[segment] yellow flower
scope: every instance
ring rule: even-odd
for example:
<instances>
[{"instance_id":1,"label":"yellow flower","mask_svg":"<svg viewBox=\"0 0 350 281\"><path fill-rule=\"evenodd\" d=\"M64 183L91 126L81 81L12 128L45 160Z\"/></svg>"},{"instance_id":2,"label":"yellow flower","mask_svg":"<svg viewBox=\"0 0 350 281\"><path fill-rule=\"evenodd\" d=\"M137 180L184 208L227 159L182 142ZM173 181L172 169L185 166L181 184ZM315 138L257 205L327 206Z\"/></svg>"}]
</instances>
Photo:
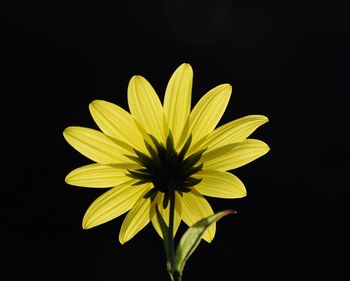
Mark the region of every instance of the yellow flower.
<instances>
[{"instance_id":1,"label":"yellow flower","mask_svg":"<svg viewBox=\"0 0 350 281\"><path fill-rule=\"evenodd\" d=\"M215 129L227 106L231 93L231 86L227 84L219 85L205 94L191 111L191 97L193 73L190 64L182 64L172 75L166 89L163 106L155 91L146 79L141 76L132 76L128 88L128 101L130 113L115 104L99 100L93 101L89 107L92 116L101 131L82 127L69 127L65 129L64 136L68 143L82 154L96 163L77 168L67 175L66 182L71 185L98 188L111 188L95 200L87 210L83 219L83 228L88 229L109 221L127 212L119 233L119 241L123 244L134 236L151 221L158 234L162 235L155 211L156 203L166 223L169 224L169 187L175 190L174 235L182 219L189 226L203 218L213 214L213 210L204 196L223 198L238 198L246 196L246 190L242 182L234 175L226 171L240 167L269 152L269 148L263 141L247 138L255 129L268 121L267 117L260 115L250 115L230 122ZM209 242L215 237L215 223L206 232L203 238Z\"/></svg>"}]
</instances>

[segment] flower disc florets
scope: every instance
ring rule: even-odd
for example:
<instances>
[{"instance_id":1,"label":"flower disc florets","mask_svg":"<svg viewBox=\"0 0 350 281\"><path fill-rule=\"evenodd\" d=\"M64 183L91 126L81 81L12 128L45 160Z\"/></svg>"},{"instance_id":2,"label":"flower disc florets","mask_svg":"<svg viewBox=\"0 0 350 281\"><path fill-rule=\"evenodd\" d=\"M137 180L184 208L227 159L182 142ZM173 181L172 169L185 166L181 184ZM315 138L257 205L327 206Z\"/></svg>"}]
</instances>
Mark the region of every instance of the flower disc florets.
<instances>
[{"instance_id":1,"label":"flower disc florets","mask_svg":"<svg viewBox=\"0 0 350 281\"><path fill-rule=\"evenodd\" d=\"M144 196L153 198L154 195L158 192L164 193L166 200L164 200L165 207L167 204L170 191L174 190L182 194L182 192L189 192L193 186L199 183L202 180L191 176L193 175L202 169L203 164L198 164L205 149L191 155L185 158L186 153L191 143L193 137L189 137L179 152L175 151L173 138L171 133L168 134L165 147L159 143L157 139L150 134L150 137L154 146L145 141L146 146L151 156L149 156L137 150L134 150L137 156L138 157L127 155L128 157L142 166L143 167L135 170L128 170L127 176L139 180L134 185L142 184L148 182L152 182L154 187Z\"/></svg>"}]
</instances>

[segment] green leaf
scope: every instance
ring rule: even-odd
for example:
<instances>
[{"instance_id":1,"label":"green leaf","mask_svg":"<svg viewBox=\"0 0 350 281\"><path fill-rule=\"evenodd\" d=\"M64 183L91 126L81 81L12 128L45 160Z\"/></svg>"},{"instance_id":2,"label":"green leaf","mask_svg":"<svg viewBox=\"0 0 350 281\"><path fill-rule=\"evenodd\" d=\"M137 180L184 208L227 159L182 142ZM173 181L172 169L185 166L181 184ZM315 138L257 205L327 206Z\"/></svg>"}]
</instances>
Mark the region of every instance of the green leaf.
<instances>
[{"instance_id":1,"label":"green leaf","mask_svg":"<svg viewBox=\"0 0 350 281\"><path fill-rule=\"evenodd\" d=\"M182 188L186 188L191 187L196 185L202 181L202 179L198 179L191 177L190 177L186 179L184 183L179 187Z\"/></svg>"},{"instance_id":2,"label":"green leaf","mask_svg":"<svg viewBox=\"0 0 350 281\"><path fill-rule=\"evenodd\" d=\"M211 225L227 215L236 213L236 211L230 210L226 210L217 213L201 220L196 223L190 227L188 229L184 234L181 239L179 243L176 251L175 262L175 271L182 273L186 262L198 246L204 233Z\"/></svg>"},{"instance_id":3,"label":"green leaf","mask_svg":"<svg viewBox=\"0 0 350 281\"><path fill-rule=\"evenodd\" d=\"M127 176L135 179L142 180L152 181L153 179L152 175L144 173L131 170L128 169L127 171L130 173L125 173L126 176L127 174Z\"/></svg>"},{"instance_id":4,"label":"green leaf","mask_svg":"<svg viewBox=\"0 0 350 281\"><path fill-rule=\"evenodd\" d=\"M150 189L147 193L146 191L146 194L142 197L145 198L151 198L155 196L157 192L157 189L155 188ZM140 184L142 184L142 181L143 180L138 181L141 182Z\"/></svg>"},{"instance_id":5,"label":"green leaf","mask_svg":"<svg viewBox=\"0 0 350 281\"><path fill-rule=\"evenodd\" d=\"M156 148L158 152L158 154L162 151L164 151L165 150L155 137L153 135L149 134L150 137L152 141L156 147Z\"/></svg>"},{"instance_id":6,"label":"green leaf","mask_svg":"<svg viewBox=\"0 0 350 281\"><path fill-rule=\"evenodd\" d=\"M186 170L194 165L201 159L202 155L207 148L205 148L191 155L185 159L183 163L185 168Z\"/></svg>"},{"instance_id":7,"label":"green leaf","mask_svg":"<svg viewBox=\"0 0 350 281\"><path fill-rule=\"evenodd\" d=\"M193 167L185 171L184 174L185 177L188 177L196 173L202 169L203 165L203 163L195 167Z\"/></svg>"},{"instance_id":8,"label":"green leaf","mask_svg":"<svg viewBox=\"0 0 350 281\"><path fill-rule=\"evenodd\" d=\"M142 164L140 164L146 167L151 167L153 166L153 162L152 159L145 154L135 149L134 150L135 154L137 155L139 160Z\"/></svg>"},{"instance_id":9,"label":"green leaf","mask_svg":"<svg viewBox=\"0 0 350 281\"><path fill-rule=\"evenodd\" d=\"M173 137L171 133L170 131L166 141L166 149L168 153L172 152L174 149L174 142Z\"/></svg>"},{"instance_id":10,"label":"green leaf","mask_svg":"<svg viewBox=\"0 0 350 281\"><path fill-rule=\"evenodd\" d=\"M191 144L192 140L192 135L191 133L183 147L182 148L178 156L178 158L182 161L184 159L185 155L189 148Z\"/></svg>"},{"instance_id":11,"label":"green leaf","mask_svg":"<svg viewBox=\"0 0 350 281\"><path fill-rule=\"evenodd\" d=\"M159 155L158 154L152 146L145 141L145 144L147 148L151 155L154 165L160 170L164 169L163 168L163 167L159 158Z\"/></svg>"}]
</instances>

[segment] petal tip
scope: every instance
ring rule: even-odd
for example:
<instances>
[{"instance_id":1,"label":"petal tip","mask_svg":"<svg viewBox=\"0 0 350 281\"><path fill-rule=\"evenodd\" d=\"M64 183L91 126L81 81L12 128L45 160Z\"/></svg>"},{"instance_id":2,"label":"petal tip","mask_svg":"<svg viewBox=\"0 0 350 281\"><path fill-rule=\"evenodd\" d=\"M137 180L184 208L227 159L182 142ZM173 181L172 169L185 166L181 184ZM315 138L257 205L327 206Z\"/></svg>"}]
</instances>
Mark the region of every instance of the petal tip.
<instances>
[{"instance_id":1,"label":"petal tip","mask_svg":"<svg viewBox=\"0 0 350 281\"><path fill-rule=\"evenodd\" d=\"M92 101L89 103L89 106L95 106L101 102L102 101L97 99Z\"/></svg>"},{"instance_id":2,"label":"petal tip","mask_svg":"<svg viewBox=\"0 0 350 281\"><path fill-rule=\"evenodd\" d=\"M237 190L237 196L234 198L243 198L247 196L247 190L243 185L239 190L238 192Z\"/></svg>"},{"instance_id":3,"label":"petal tip","mask_svg":"<svg viewBox=\"0 0 350 281\"><path fill-rule=\"evenodd\" d=\"M89 111L91 112L94 108L96 104L96 100L95 100L89 103Z\"/></svg>"},{"instance_id":4,"label":"petal tip","mask_svg":"<svg viewBox=\"0 0 350 281\"><path fill-rule=\"evenodd\" d=\"M67 135L65 134L70 133L68 132L72 130L71 129L74 127L70 126L66 128L65 128L63 132L63 135Z\"/></svg>"},{"instance_id":5,"label":"petal tip","mask_svg":"<svg viewBox=\"0 0 350 281\"><path fill-rule=\"evenodd\" d=\"M143 76L139 75L133 75L130 80L129 83L130 84L137 83L143 80L144 78Z\"/></svg>"},{"instance_id":6,"label":"petal tip","mask_svg":"<svg viewBox=\"0 0 350 281\"><path fill-rule=\"evenodd\" d=\"M262 156L269 152L270 150L270 146L264 142L263 141L259 141L261 142L261 145L259 149L260 149L261 155L259 156Z\"/></svg>"},{"instance_id":7,"label":"petal tip","mask_svg":"<svg viewBox=\"0 0 350 281\"><path fill-rule=\"evenodd\" d=\"M104 101L100 100L93 100L93 101L89 103L89 110L92 115L93 111L97 111L98 109Z\"/></svg>"},{"instance_id":8,"label":"petal tip","mask_svg":"<svg viewBox=\"0 0 350 281\"><path fill-rule=\"evenodd\" d=\"M85 230L90 229L101 224L102 223L96 223L93 219L92 221L91 215L88 217L85 215L82 222L82 228Z\"/></svg>"},{"instance_id":9,"label":"petal tip","mask_svg":"<svg viewBox=\"0 0 350 281\"><path fill-rule=\"evenodd\" d=\"M232 85L227 83L228 84L224 84L224 89L226 93L226 94L228 97L228 99L231 95L232 91Z\"/></svg>"},{"instance_id":10,"label":"petal tip","mask_svg":"<svg viewBox=\"0 0 350 281\"><path fill-rule=\"evenodd\" d=\"M218 89L217 94L226 95L230 96L232 92L232 85L228 83L223 83L225 84L221 84L214 88L214 89Z\"/></svg>"},{"instance_id":11,"label":"petal tip","mask_svg":"<svg viewBox=\"0 0 350 281\"><path fill-rule=\"evenodd\" d=\"M67 129L69 128L64 129L64 131L62 133L64 138L66 139L67 133Z\"/></svg>"},{"instance_id":12,"label":"petal tip","mask_svg":"<svg viewBox=\"0 0 350 281\"><path fill-rule=\"evenodd\" d=\"M267 116L263 115L262 114L262 119L263 123L261 124L264 124L268 122L269 122L269 118Z\"/></svg>"},{"instance_id":13,"label":"petal tip","mask_svg":"<svg viewBox=\"0 0 350 281\"><path fill-rule=\"evenodd\" d=\"M211 243L213 241L214 237L215 236L207 237L208 236L202 238L208 243Z\"/></svg>"},{"instance_id":14,"label":"petal tip","mask_svg":"<svg viewBox=\"0 0 350 281\"><path fill-rule=\"evenodd\" d=\"M127 241L124 236L121 235L121 233L119 233L119 243L123 245L126 243L124 242L128 242Z\"/></svg>"},{"instance_id":15,"label":"petal tip","mask_svg":"<svg viewBox=\"0 0 350 281\"><path fill-rule=\"evenodd\" d=\"M76 127L72 126L68 126L70 127L65 128L63 132L63 136L66 140L68 143L71 136L72 138L72 135Z\"/></svg>"},{"instance_id":16,"label":"petal tip","mask_svg":"<svg viewBox=\"0 0 350 281\"><path fill-rule=\"evenodd\" d=\"M86 230L92 227L89 227L85 220L83 219L82 225L82 229Z\"/></svg>"},{"instance_id":17,"label":"petal tip","mask_svg":"<svg viewBox=\"0 0 350 281\"><path fill-rule=\"evenodd\" d=\"M97 225L93 223L91 219L91 212L90 214L89 210L91 206L90 206L86 212L83 218L82 223L82 227L84 230L92 228L95 226Z\"/></svg>"},{"instance_id":18,"label":"petal tip","mask_svg":"<svg viewBox=\"0 0 350 281\"><path fill-rule=\"evenodd\" d=\"M180 66L185 67L190 67L191 69L191 65L188 63L183 63L179 66L182 67Z\"/></svg>"},{"instance_id":19,"label":"petal tip","mask_svg":"<svg viewBox=\"0 0 350 281\"><path fill-rule=\"evenodd\" d=\"M70 182L71 177L71 173L69 173L65 178L64 180L66 182L64 183L71 184L71 180Z\"/></svg>"},{"instance_id":20,"label":"petal tip","mask_svg":"<svg viewBox=\"0 0 350 281\"><path fill-rule=\"evenodd\" d=\"M223 88L225 89L232 90L232 85L228 83L224 83L226 84L223 84Z\"/></svg>"},{"instance_id":21,"label":"petal tip","mask_svg":"<svg viewBox=\"0 0 350 281\"><path fill-rule=\"evenodd\" d=\"M94 101L90 102L89 107L90 111L91 109L92 108L96 109L106 104L110 104L112 103L104 100L95 99L97 100L92 100Z\"/></svg>"},{"instance_id":22,"label":"petal tip","mask_svg":"<svg viewBox=\"0 0 350 281\"><path fill-rule=\"evenodd\" d=\"M189 63L183 63L177 68L180 70L186 71L187 72L191 72L192 74L193 70L192 67Z\"/></svg>"}]
</instances>

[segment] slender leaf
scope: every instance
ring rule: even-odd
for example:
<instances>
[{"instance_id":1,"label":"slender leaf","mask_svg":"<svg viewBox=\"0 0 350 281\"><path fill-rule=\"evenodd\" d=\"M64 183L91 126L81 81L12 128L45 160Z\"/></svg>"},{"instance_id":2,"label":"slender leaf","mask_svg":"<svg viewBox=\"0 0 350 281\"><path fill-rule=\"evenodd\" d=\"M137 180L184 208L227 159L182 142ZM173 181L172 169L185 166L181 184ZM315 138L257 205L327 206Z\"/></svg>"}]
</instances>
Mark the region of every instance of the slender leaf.
<instances>
[{"instance_id":1,"label":"slender leaf","mask_svg":"<svg viewBox=\"0 0 350 281\"><path fill-rule=\"evenodd\" d=\"M201 159L202 155L206 149L207 148L205 148L191 155L184 160L183 164L186 169L193 166L194 165Z\"/></svg>"},{"instance_id":2,"label":"slender leaf","mask_svg":"<svg viewBox=\"0 0 350 281\"><path fill-rule=\"evenodd\" d=\"M189 148L191 144L192 140L192 134L190 134L190 135L186 141L179 154L178 157L181 161L184 159L185 155Z\"/></svg>"},{"instance_id":3,"label":"slender leaf","mask_svg":"<svg viewBox=\"0 0 350 281\"><path fill-rule=\"evenodd\" d=\"M236 212L232 210L226 210L221 212L220 212L203 219L199 221L190 227L188 229L184 234L181 239L179 243L176 251L175 262L175 271L182 273L186 262L198 246L204 233L211 225L219 220L225 216L231 214L235 214Z\"/></svg>"}]
</instances>

